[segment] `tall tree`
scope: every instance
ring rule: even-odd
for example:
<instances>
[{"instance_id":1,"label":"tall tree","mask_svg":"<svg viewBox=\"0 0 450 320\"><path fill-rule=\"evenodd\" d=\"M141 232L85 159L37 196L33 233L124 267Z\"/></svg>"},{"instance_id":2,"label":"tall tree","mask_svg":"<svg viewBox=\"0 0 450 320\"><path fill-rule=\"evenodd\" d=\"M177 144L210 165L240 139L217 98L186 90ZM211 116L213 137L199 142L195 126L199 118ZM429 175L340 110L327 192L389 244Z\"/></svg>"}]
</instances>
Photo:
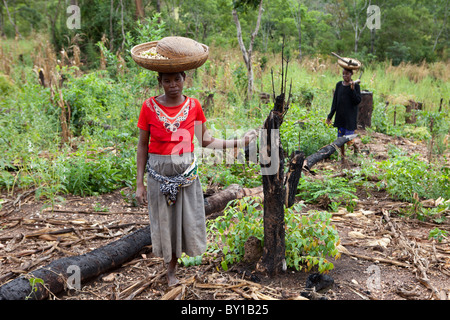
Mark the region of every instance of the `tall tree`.
<instances>
[{"instance_id":1,"label":"tall tree","mask_svg":"<svg viewBox=\"0 0 450 320\"><path fill-rule=\"evenodd\" d=\"M300 61L302 58L302 17L303 13L307 8L303 5L301 0L289 0L289 7L297 28L298 34L298 42L299 55L298 57Z\"/></svg>"},{"instance_id":2,"label":"tall tree","mask_svg":"<svg viewBox=\"0 0 450 320\"><path fill-rule=\"evenodd\" d=\"M256 25L254 30L251 34L248 49L246 49L243 39L242 34L242 30L238 14L238 10L241 11L245 10L249 5L255 7L258 1L246 0L248 1L236 1L233 9L232 14L236 25L238 42L247 68L247 76L248 80L247 93L247 100L250 100L253 94L253 90L254 82L252 62L253 52L253 46L257 35L259 30L263 8L263 0L259 0L259 4L258 15Z\"/></svg>"},{"instance_id":3,"label":"tall tree","mask_svg":"<svg viewBox=\"0 0 450 320\"><path fill-rule=\"evenodd\" d=\"M434 4L434 14L433 16L435 23L436 26L439 26L437 32L433 47L433 52L435 51L438 43L438 41L444 31L446 30L447 26L448 15L449 7L449 0L440 0L442 1L438 1L438 3ZM441 24L437 21L439 16L443 17ZM448 31L446 34L447 40L448 38Z\"/></svg>"},{"instance_id":4,"label":"tall tree","mask_svg":"<svg viewBox=\"0 0 450 320\"><path fill-rule=\"evenodd\" d=\"M12 24L15 30L16 37L18 37L23 38L21 34L18 29L17 25L14 23L12 19L8 8L7 1L5 0L3 0L3 3L5 7L10 23Z\"/></svg>"},{"instance_id":5,"label":"tall tree","mask_svg":"<svg viewBox=\"0 0 450 320\"><path fill-rule=\"evenodd\" d=\"M367 27L366 21L367 17L366 11L368 6L371 5L371 1L364 0L364 4L361 0L353 0L351 4L347 2L347 7L349 10L349 20L352 26L354 33L354 52L357 53L358 49L359 41L362 33Z\"/></svg>"},{"instance_id":6,"label":"tall tree","mask_svg":"<svg viewBox=\"0 0 450 320\"><path fill-rule=\"evenodd\" d=\"M145 18L145 12L144 7L142 1L143 0L135 0L136 10L136 19L137 19L141 20Z\"/></svg>"}]
</instances>

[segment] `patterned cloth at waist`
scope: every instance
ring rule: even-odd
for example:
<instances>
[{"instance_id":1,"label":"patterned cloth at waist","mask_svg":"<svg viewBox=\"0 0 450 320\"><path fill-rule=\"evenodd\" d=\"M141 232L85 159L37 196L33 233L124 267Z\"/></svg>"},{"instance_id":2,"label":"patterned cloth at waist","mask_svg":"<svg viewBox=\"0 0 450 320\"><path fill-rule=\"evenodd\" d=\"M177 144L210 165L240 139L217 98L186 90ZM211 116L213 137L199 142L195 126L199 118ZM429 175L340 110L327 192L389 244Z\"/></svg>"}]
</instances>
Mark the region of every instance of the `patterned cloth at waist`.
<instances>
[{"instance_id":1,"label":"patterned cloth at waist","mask_svg":"<svg viewBox=\"0 0 450 320\"><path fill-rule=\"evenodd\" d=\"M198 175L198 167L197 162L195 156L190 166L181 174L176 175L168 177L160 174L151 168L150 158L147 164L146 168L149 176L160 183L160 191L166 196L167 204L170 206L176 204L177 195L181 187L186 187L190 185L197 179Z\"/></svg>"}]
</instances>

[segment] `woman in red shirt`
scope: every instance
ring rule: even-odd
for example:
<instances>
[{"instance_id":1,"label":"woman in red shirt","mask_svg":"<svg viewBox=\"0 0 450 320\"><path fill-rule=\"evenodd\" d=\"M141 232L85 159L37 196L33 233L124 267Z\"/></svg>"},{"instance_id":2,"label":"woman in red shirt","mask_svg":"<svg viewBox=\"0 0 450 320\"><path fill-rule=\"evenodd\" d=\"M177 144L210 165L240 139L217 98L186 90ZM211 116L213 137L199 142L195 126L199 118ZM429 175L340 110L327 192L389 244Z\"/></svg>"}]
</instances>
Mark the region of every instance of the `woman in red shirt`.
<instances>
[{"instance_id":1,"label":"woman in red shirt","mask_svg":"<svg viewBox=\"0 0 450 320\"><path fill-rule=\"evenodd\" d=\"M168 264L167 276L169 286L176 285L178 281L175 276L177 261L183 252L190 256L199 256L206 250L206 228L203 193L197 174L194 152L193 136L196 136L202 147L217 149L233 148L246 145L257 136L255 131L248 132L241 140L226 140L216 139L211 136L205 125L206 119L198 99L183 96L183 88L186 76L185 71L177 73L159 73L158 81L164 90L164 94L147 99L142 106L138 122L138 126L140 130L137 152L137 179L136 200L142 205L148 203L153 251L155 255L164 257L164 261ZM148 189L146 192L143 182L146 165L149 172L147 183Z\"/></svg>"}]
</instances>

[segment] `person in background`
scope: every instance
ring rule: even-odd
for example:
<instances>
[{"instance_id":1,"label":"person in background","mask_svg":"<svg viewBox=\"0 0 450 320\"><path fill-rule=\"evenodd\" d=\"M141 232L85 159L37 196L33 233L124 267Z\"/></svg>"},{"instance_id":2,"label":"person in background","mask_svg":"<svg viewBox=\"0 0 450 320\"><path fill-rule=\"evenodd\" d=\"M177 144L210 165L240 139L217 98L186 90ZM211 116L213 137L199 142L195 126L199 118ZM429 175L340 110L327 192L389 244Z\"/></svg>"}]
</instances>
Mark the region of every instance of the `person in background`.
<instances>
[{"instance_id":1,"label":"person in background","mask_svg":"<svg viewBox=\"0 0 450 320\"><path fill-rule=\"evenodd\" d=\"M358 106L361 101L360 85L352 80L353 70L349 69L343 68L343 81L339 81L336 85L331 110L327 118L326 123L331 126L333 116L335 115L335 118L333 126L337 128L338 132L338 137L347 136L354 134L357 127L357 120ZM342 164L346 164L345 153L345 143L341 148L341 158Z\"/></svg>"}]
</instances>

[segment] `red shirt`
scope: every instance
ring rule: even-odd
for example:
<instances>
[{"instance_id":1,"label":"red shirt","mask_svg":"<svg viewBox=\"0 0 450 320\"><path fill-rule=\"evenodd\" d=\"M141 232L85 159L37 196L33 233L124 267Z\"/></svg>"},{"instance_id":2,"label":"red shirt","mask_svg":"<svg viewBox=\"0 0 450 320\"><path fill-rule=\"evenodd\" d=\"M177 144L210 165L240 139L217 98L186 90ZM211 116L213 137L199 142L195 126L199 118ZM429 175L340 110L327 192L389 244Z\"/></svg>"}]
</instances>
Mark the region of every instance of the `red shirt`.
<instances>
[{"instance_id":1,"label":"red shirt","mask_svg":"<svg viewBox=\"0 0 450 320\"><path fill-rule=\"evenodd\" d=\"M156 101L155 97L151 97L143 103L137 125L140 129L145 130L150 132L150 139L148 153L152 153L164 155L179 154L195 151L193 141L195 125L203 124L206 120L200 102L194 98L187 97L183 103L174 107L166 107Z\"/></svg>"}]
</instances>

